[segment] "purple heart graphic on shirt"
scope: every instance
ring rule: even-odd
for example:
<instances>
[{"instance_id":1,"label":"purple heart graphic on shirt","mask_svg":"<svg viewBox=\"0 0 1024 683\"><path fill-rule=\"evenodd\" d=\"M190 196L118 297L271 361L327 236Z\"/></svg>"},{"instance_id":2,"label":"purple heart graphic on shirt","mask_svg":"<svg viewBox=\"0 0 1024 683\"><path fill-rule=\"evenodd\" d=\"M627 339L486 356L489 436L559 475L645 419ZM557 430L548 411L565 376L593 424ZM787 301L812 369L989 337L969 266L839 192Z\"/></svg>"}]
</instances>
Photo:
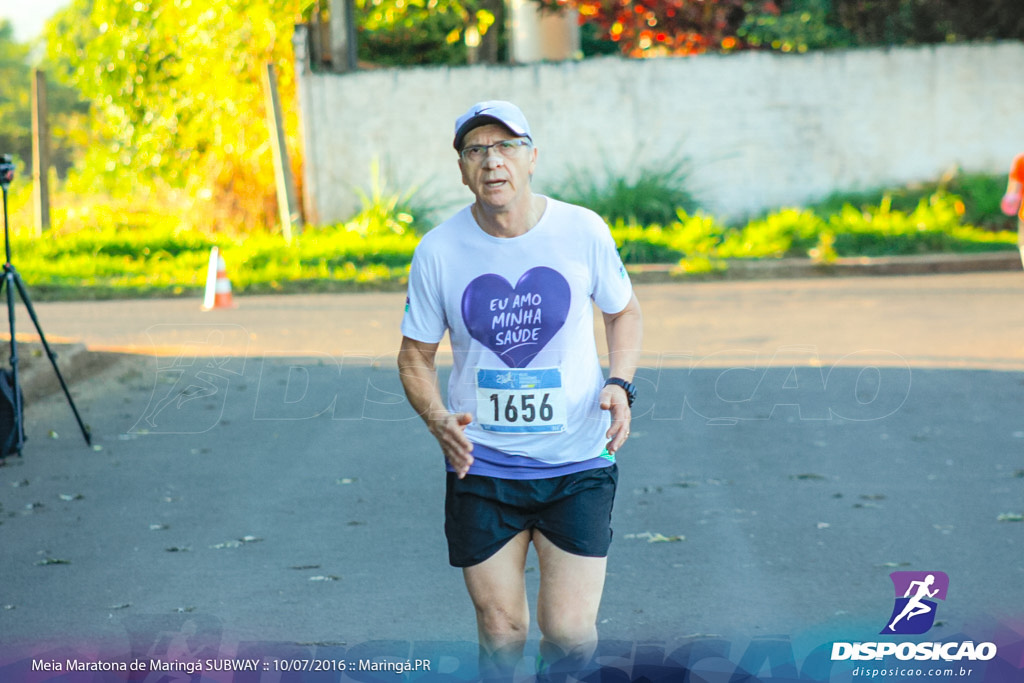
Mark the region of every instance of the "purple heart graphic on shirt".
<instances>
[{"instance_id":1,"label":"purple heart graphic on shirt","mask_svg":"<svg viewBox=\"0 0 1024 683\"><path fill-rule=\"evenodd\" d=\"M525 368L564 325L570 307L571 295L569 284L561 274L548 267L536 267L527 271L513 287L505 278L495 274L482 275L473 280L464 291L462 299L462 314L463 320L472 337L499 356L508 367Z\"/></svg>"}]
</instances>

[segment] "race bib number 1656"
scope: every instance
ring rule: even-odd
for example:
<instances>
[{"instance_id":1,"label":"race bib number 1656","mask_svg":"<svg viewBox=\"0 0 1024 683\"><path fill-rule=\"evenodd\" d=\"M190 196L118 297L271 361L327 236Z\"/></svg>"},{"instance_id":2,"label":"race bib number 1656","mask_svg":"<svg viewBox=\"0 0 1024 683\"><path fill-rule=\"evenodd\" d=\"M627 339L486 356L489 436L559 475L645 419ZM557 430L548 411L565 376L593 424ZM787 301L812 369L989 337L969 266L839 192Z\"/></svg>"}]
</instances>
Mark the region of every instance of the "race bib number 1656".
<instances>
[{"instance_id":1,"label":"race bib number 1656","mask_svg":"<svg viewBox=\"0 0 1024 683\"><path fill-rule=\"evenodd\" d=\"M507 433L547 433L564 431L566 418L565 396L559 368L541 369L478 369L477 374L477 420L482 428L489 431Z\"/></svg>"}]
</instances>

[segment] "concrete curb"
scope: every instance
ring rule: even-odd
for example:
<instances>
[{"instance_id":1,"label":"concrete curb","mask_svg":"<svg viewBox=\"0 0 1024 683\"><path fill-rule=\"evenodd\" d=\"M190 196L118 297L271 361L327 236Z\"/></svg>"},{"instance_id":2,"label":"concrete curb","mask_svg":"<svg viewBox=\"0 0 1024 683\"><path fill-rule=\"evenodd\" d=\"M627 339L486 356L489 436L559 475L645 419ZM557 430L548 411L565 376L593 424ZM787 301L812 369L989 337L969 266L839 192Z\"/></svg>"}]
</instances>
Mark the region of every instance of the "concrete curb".
<instances>
[{"instance_id":1,"label":"concrete curb","mask_svg":"<svg viewBox=\"0 0 1024 683\"><path fill-rule=\"evenodd\" d=\"M19 361L19 381L26 404L60 391L59 379L41 343L37 341L19 341L17 345ZM91 351L82 343L50 343L50 349L54 354L57 366L69 389L77 382L99 373L117 363L122 354ZM9 366L9 354L4 365Z\"/></svg>"},{"instance_id":2,"label":"concrete curb","mask_svg":"<svg viewBox=\"0 0 1024 683\"><path fill-rule=\"evenodd\" d=\"M1021 271L1022 265L1020 253L1011 251L1001 251L976 254L931 255L898 257L868 257L842 258L828 264L795 258L771 259L733 259L727 261L727 268L723 273L706 275L703 279L746 280L827 277L879 276ZM647 264L627 267L632 280L636 283L684 282L702 277L679 272L676 264Z\"/></svg>"}]
</instances>

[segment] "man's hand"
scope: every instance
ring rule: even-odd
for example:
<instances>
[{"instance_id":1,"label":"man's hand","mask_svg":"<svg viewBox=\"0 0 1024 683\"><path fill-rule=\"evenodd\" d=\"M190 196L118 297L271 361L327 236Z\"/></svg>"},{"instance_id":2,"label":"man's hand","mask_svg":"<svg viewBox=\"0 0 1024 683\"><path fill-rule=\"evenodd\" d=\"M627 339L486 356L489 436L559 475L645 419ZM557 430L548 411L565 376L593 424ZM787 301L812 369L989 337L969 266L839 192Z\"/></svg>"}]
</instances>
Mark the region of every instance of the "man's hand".
<instances>
[{"instance_id":1,"label":"man's hand","mask_svg":"<svg viewBox=\"0 0 1024 683\"><path fill-rule=\"evenodd\" d=\"M611 411L611 424L605 436L610 440L605 447L611 453L615 453L624 444L630 433L631 411L625 389L617 385L607 385L602 389L599 399L601 409Z\"/></svg>"},{"instance_id":2,"label":"man's hand","mask_svg":"<svg viewBox=\"0 0 1024 683\"><path fill-rule=\"evenodd\" d=\"M446 459L460 479L465 477L473 461L472 444L465 435L465 428L473 419L470 413L454 414L448 411L441 397L435 363L438 344L420 342L404 336L398 358L400 377L409 402L425 422L432 435L437 439Z\"/></svg>"},{"instance_id":3,"label":"man's hand","mask_svg":"<svg viewBox=\"0 0 1024 683\"><path fill-rule=\"evenodd\" d=\"M465 429L472 421L472 415L468 413L461 413L455 414L446 412L430 419L428 423L429 429L439 443L446 459L460 479L465 477L474 460L472 454L472 444L465 435Z\"/></svg>"},{"instance_id":4,"label":"man's hand","mask_svg":"<svg viewBox=\"0 0 1024 683\"><path fill-rule=\"evenodd\" d=\"M1019 210L1021 202L1021 193L1019 192L1007 192L1003 197L1001 201L1001 209L1004 214L1008 216L1016 216Z\"/></svg>"}]
</instances>

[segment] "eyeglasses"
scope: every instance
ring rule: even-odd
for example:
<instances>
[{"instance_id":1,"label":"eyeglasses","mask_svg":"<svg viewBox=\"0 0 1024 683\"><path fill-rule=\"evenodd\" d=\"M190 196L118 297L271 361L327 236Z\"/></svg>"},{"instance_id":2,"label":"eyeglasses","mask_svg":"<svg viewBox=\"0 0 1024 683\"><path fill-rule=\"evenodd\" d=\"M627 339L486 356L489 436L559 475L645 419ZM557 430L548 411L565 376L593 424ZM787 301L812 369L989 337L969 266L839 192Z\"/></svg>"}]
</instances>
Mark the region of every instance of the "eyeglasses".
<instances>
[{"instance_id":1,"label":"eyeglasses","mask_svg":"<svg viewBox=\"0 0 1024 683\"><path fill-rule=\"evenodd\" d=\"M498 152L501 157L508 159L514 158L518 154L520 149L532 145L528 139L521 138L500 141L489 145L470 145L463 148L460 152L460 156L462 160L468 163L479 163L487 158L489 150L494 149Z\"/></svg>"}]
</instances>

